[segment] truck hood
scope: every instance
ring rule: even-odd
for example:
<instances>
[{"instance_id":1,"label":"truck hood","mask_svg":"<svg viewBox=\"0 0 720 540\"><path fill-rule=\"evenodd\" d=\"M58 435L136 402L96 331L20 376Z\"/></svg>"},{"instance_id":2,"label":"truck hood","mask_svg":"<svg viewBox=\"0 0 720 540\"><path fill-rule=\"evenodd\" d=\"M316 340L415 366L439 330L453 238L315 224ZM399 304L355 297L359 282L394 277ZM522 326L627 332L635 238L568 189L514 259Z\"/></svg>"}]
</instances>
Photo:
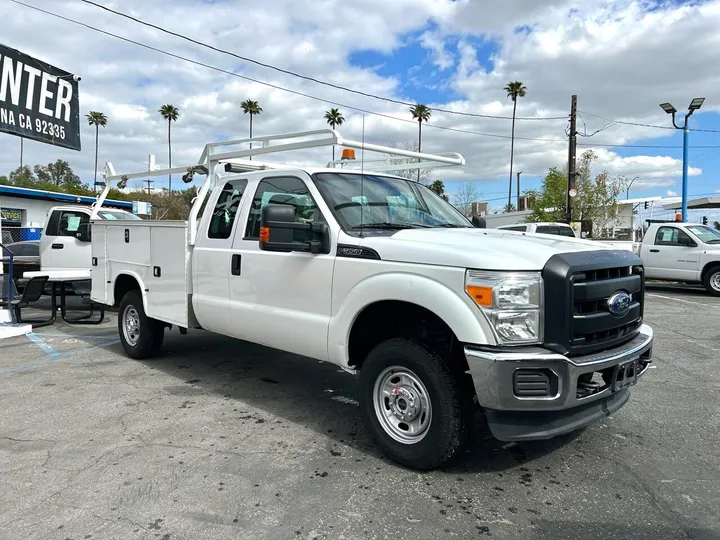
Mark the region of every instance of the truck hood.
<instances>
[{"instance_id":1,"label":"truck hood","mask_svg":"<svg viewBox=\"0 0 720 540\"><path fill-rule=\"evenodd\" d=\"M598 242L559 236L540 234L527 234L519 232L490 229L457 228L459 229L412 229L402 230L390 236L380 236L366 237L360 240L360 245L375 250L383 260L401 262L493 270L539 271L554 254L561 253L606 250L614 247Z\"/></svg>"}]
</instances>

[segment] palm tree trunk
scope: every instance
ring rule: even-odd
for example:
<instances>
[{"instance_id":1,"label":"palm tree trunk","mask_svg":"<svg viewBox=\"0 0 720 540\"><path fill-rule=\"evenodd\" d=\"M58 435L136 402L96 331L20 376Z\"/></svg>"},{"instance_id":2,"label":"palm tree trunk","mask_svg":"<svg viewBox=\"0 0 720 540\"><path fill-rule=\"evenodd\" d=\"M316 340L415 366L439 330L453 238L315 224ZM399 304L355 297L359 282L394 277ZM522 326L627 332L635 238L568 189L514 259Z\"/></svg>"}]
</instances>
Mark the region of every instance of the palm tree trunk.
<instances>
[{"instance_id":1,"label":"palm tree trunk","mask_svg":"<svg viewBox=\"0 0 720 540\"><path fill-rule=\"evenodd\" d=\"M95 156L94 179L93 189L94 195L97 191L97 174L98 158L99 136L99 126L100 125L96 124L96 133Z\"/></svg>"},{"instance_id":2,"label":"palm tree trunk","mask_svg":"<svg viewBox=\"0 0 720 540\"><path fill-rule=\"evenodd\" d=\"M419 127L418 148L418 153L422 152L421 151L421 145L422 121L423 120L419 119ZM417 178L418 184L420 181L420 168L418 168L417 173ZM418 163L420 163L420 159L418 159Z\"/></svg>"},{"instance_id":3,"label":"palm tree trunk","mask_svg":"<svg viewBox=\"0 0 720 540\"><path fill-rule=\"evenodd\" d=\"M252 140L253 132L253 113L250 113L250 126L249 135ZM252 149L252 142L250 142L250 149ZM249 159L252 160L252 155L251 156L250 154Z\"/></svg>"},{"instance_id":4,"label":"palm tree trunk","mask_svg":"<svg viewBox=\"0 0 720 540\"><path fill-rule=\"evenodd\" d=\"M508 204L508 211L510 210L512 190L512 177L513 169L514 147L514 140L515 118L516 114L517 98L514 99L513 114L512 122L511 141L511 145L510 168L509 183Z\"/></svg>"},{"instance_id":5,"label":"palm tree trunk","mask_svg":"<svg viewBox=\"0 0 720 540\"><path fill-rule=\"evenodd\" d=\"M333 145L332 148L332 157L333 163L335 160L335 145ZM336 126L335 125L334 123L331 123L331 128L334 130Z\"/></svg>"},{"instance_id":6,"label":"palm tree trunk","mask_svg":"<svg viewBox=\"0 0 720 540\"><path fill-rule=\"evenodd\" d=\"M171 119L168 119L168 142L169 168L172 168L171 153ZM173 175L169 174L168 195L171 196L172 190L172 176Z\"/></svg>"}]
</instances>

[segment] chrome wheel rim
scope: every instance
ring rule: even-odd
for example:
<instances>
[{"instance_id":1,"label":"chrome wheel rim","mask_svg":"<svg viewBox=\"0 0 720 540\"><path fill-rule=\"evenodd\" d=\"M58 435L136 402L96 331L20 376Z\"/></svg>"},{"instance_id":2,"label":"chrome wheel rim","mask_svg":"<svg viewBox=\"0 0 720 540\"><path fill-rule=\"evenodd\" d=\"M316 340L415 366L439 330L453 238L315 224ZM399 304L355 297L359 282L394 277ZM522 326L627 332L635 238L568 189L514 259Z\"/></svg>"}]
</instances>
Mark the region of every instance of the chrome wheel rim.
<instances>
[{"instance_id":1,"label":"chrome wheel rim","mask_svg":"<svg viewBox=\"0 0 720 540\"><path fill-rule=\"evenodd\" d=\"M720 272L716 272L711 276L710 280L710 284L713 289L717 291L720 291Z\"/></svg>"},{"instance_id":2,"label":"chrome wheel rim","mask_svg":"<svg viewBox=\"0 0 720 540\"><path fill-rule=\"evenodd\" d=\"M125 308L123 315L123 332L125 339L129 345L134 346L137 344L140 336L140 321L138 312L134 306L130 305Z\"/></svg>"},{"instance_id":3,"label":"chrome wheel rim","mask_svg":"<svg viewBox=\"0 0 720 540\"><path fill-rule=\"evenodd\" d=\"M418 376L405 367L394 366L386 369L377 377L374 387L373 394L374 410L383 430L396 441L405 444L415 444L424 439L428 432L432 419L432 407L428 391Z\"/></svg>"}]
</instances>

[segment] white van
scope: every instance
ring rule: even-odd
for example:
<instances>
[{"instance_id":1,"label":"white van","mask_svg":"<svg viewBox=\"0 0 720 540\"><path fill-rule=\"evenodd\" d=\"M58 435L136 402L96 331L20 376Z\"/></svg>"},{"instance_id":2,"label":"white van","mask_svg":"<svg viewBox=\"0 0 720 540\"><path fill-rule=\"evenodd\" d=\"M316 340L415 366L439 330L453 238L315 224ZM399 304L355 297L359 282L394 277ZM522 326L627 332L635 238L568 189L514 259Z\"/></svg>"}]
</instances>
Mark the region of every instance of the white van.
<instances>
[{"instance_id":1,"label":"white van","mask_svg":"<svg viewBox=\"0 0 720 540\"><path fill-rule=\"evenodd\" d=\"M495 228L500 229L531 233L556 235L570 237L576 237L573 229L567 223L551 222L543 222L539 223L525 223L510 225L504 225Z\"/></svg>"}]
</instances>

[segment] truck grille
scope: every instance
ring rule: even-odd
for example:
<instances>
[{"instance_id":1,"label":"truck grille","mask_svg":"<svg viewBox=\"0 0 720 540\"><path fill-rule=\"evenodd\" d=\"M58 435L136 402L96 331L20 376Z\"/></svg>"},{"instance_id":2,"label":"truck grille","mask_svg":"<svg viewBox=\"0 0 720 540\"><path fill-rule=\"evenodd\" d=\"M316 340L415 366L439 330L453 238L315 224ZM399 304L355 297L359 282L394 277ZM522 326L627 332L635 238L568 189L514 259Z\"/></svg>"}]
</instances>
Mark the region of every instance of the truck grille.
<instances>
[{"instance_id":1,"label":"truck grille","mask_svg":"<svg viewBox=\"0 0 720 540\"><path fill-rule=\"evenodd\" d=\"M642 261L630 251L608 250L608 251L562 254L555 256L549 260L543 272L546 304L545 323L545 342L549 348L571 356L587 354L619 345L633 338L637 333L642 322L644 307L644 279ZM629 297L629 305L625 313L611 313L609 299L618 293L626 293Z\"/></svg>"}]
</instances>

